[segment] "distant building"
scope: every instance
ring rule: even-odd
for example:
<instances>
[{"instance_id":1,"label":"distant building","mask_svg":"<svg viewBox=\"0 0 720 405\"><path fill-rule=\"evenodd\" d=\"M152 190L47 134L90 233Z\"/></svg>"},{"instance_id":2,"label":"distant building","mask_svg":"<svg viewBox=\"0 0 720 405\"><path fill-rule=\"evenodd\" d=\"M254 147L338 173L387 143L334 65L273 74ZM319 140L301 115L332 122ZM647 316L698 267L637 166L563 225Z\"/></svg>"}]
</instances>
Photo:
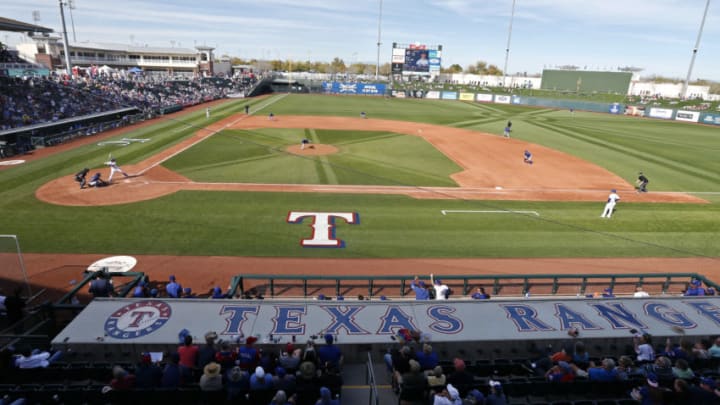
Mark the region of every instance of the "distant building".
<instances>
[{"instance_id":1,"label":"distant building","mask_svg":"<svg viewBox=\"0 0 720 405\"><path fill-rule=\"evenodd\" d=\"M73 67L86 68L92 66L107 66L112 69L119 70L141 69L148 73L160 73L186 75L197 74L203 76L210 76L214 75L213 64L213 52L214 48L206 46L197 46L193 49L176 47L160 47L91 42L71 42L69 46L70 62ZM17 44L19 56L26 60L43 65L52 70L64 68L64 50L60 36L49 34L34 34L32 43Z\"/></svg>"}]
</instances>

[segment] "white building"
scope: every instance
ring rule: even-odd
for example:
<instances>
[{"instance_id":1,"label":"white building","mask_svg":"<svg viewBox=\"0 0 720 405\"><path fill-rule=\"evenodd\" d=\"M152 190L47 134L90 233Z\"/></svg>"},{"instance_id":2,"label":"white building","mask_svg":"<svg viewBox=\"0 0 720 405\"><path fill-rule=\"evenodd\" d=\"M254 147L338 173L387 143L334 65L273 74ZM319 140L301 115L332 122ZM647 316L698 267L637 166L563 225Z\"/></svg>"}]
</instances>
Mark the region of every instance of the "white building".
<instances>
[{"instance_id":1,"label":"white building","mask_svg":"<svg viewBox=\"0 0 720 405\"><path fill-rule=\"evenodd\" d=\"M194 49L175 47L160 47L90 42L71 42L69 45L70 63L73 67L106 66L118 70L139 69L151 73L190 74L213 75L213 47L199 46ZM51 70L63 68L65 59L63 45L60 37L50 34L37 34L32 36L34 42L17 45L18 52L23 59L44 65Z\"/></svg>"}]
</instances>

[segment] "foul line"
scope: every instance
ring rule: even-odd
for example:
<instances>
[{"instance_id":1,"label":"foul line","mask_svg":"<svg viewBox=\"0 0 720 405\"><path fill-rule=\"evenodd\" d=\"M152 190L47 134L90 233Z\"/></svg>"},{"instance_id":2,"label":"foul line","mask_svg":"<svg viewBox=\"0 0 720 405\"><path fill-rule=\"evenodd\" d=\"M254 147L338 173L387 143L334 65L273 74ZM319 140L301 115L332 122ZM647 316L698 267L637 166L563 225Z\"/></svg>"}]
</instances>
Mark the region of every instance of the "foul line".
<instances>
[{"instance_id":1,"label":"foul line","mask_svg":"<svg viewBox=\"0 0 720 405\"><path fill-rule=\"evenodd\" d=\"M519 210L441 210L442 215L446 215L449 213L507 213L530 214L534 215L539 217L540 215L537 211Z\"/></svg>"},{"instance_id":2,"label":"foul line","mask_svg":"<svg viewBox=\"0 0 720 405\"><path fill-rule=\"evenodd\" d=\"M233 126L237 123L245 119L249 115L242 115L237 119L227 124L216 130L210 130L210 134L200 139L196 142L192 143L159 161L140 171L137 175L142 175L153 168L176 156L201 142L222 131ZM281 97L273 98L256 109L255 112L259 111L281 100L288 95L284 93ZM202 127L198 129L209 131L207 127Z\"/></svg>"}]
</instances>

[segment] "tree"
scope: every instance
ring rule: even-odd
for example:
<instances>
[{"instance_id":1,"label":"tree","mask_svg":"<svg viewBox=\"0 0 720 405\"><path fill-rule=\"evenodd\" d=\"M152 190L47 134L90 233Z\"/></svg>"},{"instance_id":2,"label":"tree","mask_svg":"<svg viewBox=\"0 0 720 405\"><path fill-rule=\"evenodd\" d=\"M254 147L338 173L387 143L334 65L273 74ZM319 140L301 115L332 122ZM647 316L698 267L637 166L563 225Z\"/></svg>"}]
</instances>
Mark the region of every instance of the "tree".
<instances>
[{"instance_id":1,"label":"tree","mask_svg":"<svg viewBox=\"0 0 720 405\"><path fill-rule=\"evenodd\" d=\"M491 65L488 66L486 74L489 75L493 75L498 76L503 75L503 71L496 66L491 64Z\"/></svg>"},{"instance_id":2,"label":"tree","mask_svg":"<svg viewBox=\"0 0 720 405\"><path fill-rule=\"evenodd\" d=\"M330 64L331 71L334 73L345 73L347 68L346 67L345 62L341 59L337 57L336 56Z\"/></svg>"},{"instance_id":3,"label":"tree","mask_svg":"<svg viewBox=\"0 0 720 405\"><path fill-rule=\"evenodd\" d=\"M451 74L455 73L459 73L463 72L463 67L458 64L453 64L447 68L442 69L442 73L451 73Z\"/></svg>"}]
</instances>

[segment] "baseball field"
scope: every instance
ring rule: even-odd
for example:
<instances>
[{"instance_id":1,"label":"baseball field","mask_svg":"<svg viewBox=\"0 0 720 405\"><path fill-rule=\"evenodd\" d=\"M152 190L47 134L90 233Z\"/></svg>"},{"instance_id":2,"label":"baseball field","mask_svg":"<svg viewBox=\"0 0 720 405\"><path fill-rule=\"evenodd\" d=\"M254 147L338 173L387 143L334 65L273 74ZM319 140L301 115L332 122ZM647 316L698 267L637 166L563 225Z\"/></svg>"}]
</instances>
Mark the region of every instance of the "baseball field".
<instances>
[{"instance_id":1,"label":"baseball field","mask_svg":"<svg viewBox=\"0 0 720 405\"><path fill-rule=\"evenodd\" d=\"M720 128L707 126L591 113L464 102L311 95L277 95L263 98L216 103L208 120L203 109L165 117L133 127L75 141L58 147L36 151L20 165L0 166L1 233L18 235L31 281L38 286L60 286L97 258L112 255L136 255L138 268L163 281L168 274L179 274L198 291L226 282L230 275L244 273L358 274L477 273L696 271L716 280L720 262ZM336 248L311 248L300 242L313 237L313 216L291 223L291 213L352 213L358 219L352 223L338 217L326 238L341 241ZM110 187L80 190L72 175L85 166L107 178L110 169L103 164L111 155L131 177L115 176ZM611 187L622 197L611 220L599 218ZM640 170L650 179L648 193L637 194L633 186ZM511 139L503 139L502 131L508 120L512 121ZM523 150L533 152L534 164L523 163ZM299 147L304 137L311 142L304 150ZM251 115L244 115L244 105L250 105Z\"/></svg>"}]
</instances>

